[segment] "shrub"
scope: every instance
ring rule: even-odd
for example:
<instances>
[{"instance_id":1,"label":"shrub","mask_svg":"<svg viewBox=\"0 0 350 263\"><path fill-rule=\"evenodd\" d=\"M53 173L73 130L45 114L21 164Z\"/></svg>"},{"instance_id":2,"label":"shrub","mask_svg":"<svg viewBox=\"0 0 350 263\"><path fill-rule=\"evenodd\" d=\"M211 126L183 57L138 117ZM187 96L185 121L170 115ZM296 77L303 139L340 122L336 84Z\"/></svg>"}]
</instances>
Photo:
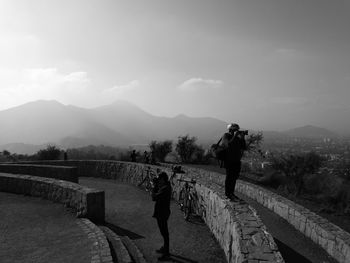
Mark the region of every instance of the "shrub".
<instances>
[{"instance_id":1,"label":"shrub","mask_svg":"<svg viewBox=\"0 0 350 263\"><path fill-rule=\"evenodd\" d=\"M286 188L289 192L299 195L304 188L304 179L305 175L309 175L315 173L321 165L324 159L319 155L313 152L312 152L302 154L285 156L287 155L281 155L277 157L273 156L271 158L271 165L274 170L282 172L286 176L287 182Z\"/></svg>"},{"instance_id":2,"label":"shrub","mask_svg":"<svg viewBox=\"0 0 350 263\"><path fill-rule=\"evenodd\" d=\"M277 189L278 187L286 185L287 181L286 182L286 177L282 174L278 172L271 170L269 171L265 171L262 177L258 179L258 183L260 184L269 186L274 188Z\"/></svg>"},{"instance_id":3,"label":"shrub","mask_svg":"<svg viewBox=\"0 0 350 263\"><path fill-rule=\"evenodd\" d=\"M172 151L172 141L170 140L166 140L162 142L153 141L149 144L150 150L151 148L151 153L153 154L155 159L161 162L163 162L165 161L165 157Z\"/></svg>"},{"instance_id":4,"label":"shrub","mask_svg":"<svg viewBox=\"0 0 350 263\"><path fill-rule=\"evenodd\" d=\"M57 160L60 158L61 154L62 151L57 147L53 145L47 145L47 148L45 149L39 150L36 155L38 160Z\"/></svg>"},{"instance_id":5,"label":"shrub","mask_svg":"<svg viewBox=\"0 0 350 263\"><path fill-rule=\"evenodd\" d=\"M195 144L196 140L196 137L189 137L189 135L184 135L186 136L180 136L178 137L178 141L176 145L176 151L180 157L182 162L185 163L190 163L191 161L192 156L196 150L198 146Z\"/></svg>"}]
</instances>

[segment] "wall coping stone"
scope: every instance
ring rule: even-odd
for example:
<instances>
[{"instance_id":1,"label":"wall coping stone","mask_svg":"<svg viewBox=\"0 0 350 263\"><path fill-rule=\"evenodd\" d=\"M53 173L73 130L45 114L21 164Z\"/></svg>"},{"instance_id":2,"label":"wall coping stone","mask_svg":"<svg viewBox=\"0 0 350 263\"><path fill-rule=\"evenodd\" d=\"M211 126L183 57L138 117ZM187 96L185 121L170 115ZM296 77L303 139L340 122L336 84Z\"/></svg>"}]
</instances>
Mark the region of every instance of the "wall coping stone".
<instances>
[{"instance_id":1,"label":"wall coping stone","mask_svg":"<svg viewBox=\"0 0 350 263\"><path fill-rule=\"evenodd\" d=\"M77 223L83 230L91 241L91 247L90 251L91 257L91 263L113 263L113 259L111 253L109 244L106 236L102 230L87 218L81 218Z\"/></svg>"},{"instance_id":2,"label":"wall coping stone","mask_svg":"<svg viewBox=\"0 0 350 263\"><path fill-rule=\"evenodd\" d=\"M286 198L255 184L241 180L237 180L236 190L241 193L251 198L283 218L300 232L327 251L328 254L341 263L346 263L350 262L350 233L346 232L346 231L306 208ZM192 173L197 175L201 174L209 177L215 183L219 185L224 185L225 175L215 172L207 171L203 169L183 166L184 170L188 173Z\"/></svg>"},{"instance_id":3,"label":"wall coping stone","mask_svg":"<svg viewBox=\"0 0 350 263\"><path fill-rule=\"evenodd\" d=\"M42 177L53 178L61 180L70 181L76 183L78 183L77 167L52 165L21 163L2 163L0 166L0 172L6 173L17 174L24 174Z\"/></svg>"},{"instance_id":4,"label":"wall coping stone","mask_svg":"<svg viewBox=\"0 0 350 263\"><path fill-rule=\"evenodd\" d=\"M29 196L39 197L56 202L62 203L67 207L73 209L77 216L82 217L86 217L94 221L103 222L105 215L105 206L104 191L102 191L80 185L76 183L50 178L19 174L14 174L0 173L0 191L18 194L31 195Z\"/></svg>"},{"instance_id":5,"label":"wall coping stone","mask_svg":"<svg viewBox=\"0 0 350 263\"><path fill-rule=\"evenodd\" d=\"M227 261L231 263L248 262L278 262L283 263L284 261L272 237L258 216L256 211L243 201L237 202L230 201L225 197L222 185L217 184L209 180L205 180L195 174L187 174L197 180L195 189L200 201L200 205L205 208L205 221L211 231L219 242L226 255ZM145 167L150 167L154 172L158 169L165 170L168 174L172 173L170 168L139 163L108 161L82 161L70 160L68 161L63 161L45 162L52 164L61 164L75 166L78 168L78 175L90 177L99 177L127 182L137 185L142 181L144 175ZM173 187L179 189L181 184L173 178Z\"/></svg>"}]
</instances>

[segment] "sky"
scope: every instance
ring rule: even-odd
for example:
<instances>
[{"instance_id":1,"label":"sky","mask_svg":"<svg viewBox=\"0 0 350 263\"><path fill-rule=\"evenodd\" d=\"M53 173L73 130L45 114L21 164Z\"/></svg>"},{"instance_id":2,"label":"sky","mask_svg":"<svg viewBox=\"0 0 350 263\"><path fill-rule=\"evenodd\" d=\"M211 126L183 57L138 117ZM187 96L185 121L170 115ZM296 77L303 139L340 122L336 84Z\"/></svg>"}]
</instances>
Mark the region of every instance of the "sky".
<instances>
[{"instance_id":1,"label":"sky","mask_svg":"<svg viewBox=\"0 0 350 263\"><path fill-rule=\"evenodd\" d=\"M214 117L229 122L238 122L242 127L263 130L283 130L311 124L342 132L350 132L349 114L350 110L350 0L167 0L68 0L0 0L0 111L28 102L42 99L51 100L86 108L91 108L121 100L130 101L151 114L171 117L182 114L194 117Z\"/></svg>"}]
</instances>

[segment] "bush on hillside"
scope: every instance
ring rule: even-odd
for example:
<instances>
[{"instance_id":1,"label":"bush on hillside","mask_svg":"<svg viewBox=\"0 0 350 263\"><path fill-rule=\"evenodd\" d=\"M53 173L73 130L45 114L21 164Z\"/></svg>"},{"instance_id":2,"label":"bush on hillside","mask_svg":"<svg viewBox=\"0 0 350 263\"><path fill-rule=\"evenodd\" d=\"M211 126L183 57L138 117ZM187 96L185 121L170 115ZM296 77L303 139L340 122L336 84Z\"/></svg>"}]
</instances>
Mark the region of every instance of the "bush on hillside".
<instances>
[{"instance_id":1,"label":"bush on hillside","mask_svg":"<svg viewBox=\"0 0 350 263\"><path fill-rule=\"evenodd\" d=\"M160 142L158 142L154 140L149 145L151 152L154 156L155 161L164 162L167 155L171 152L172 152L172 142L171 140L167 140Z\"/></svg>"},{"instance_id":2,"label":"bush on hillside","mask_svg":"<svg viewBox=\"0 0 350 263\"><path fill-rule=\"evenodd\" d=\"M42 149L38 151L36 155L38 160L56 160L60 159L60 158L62 151L57 147L53 145L47 145L46 149Z\"/></svg>"},{"instance_id":3,"label":"bush on hillside","mask_svg":"<svg viewBox=\"0 0 350 263\"><path fill-rule=\"evenodd\" d=\"M311 174L315 173L319 168L324 160L321 156L313 152L308 153L291 155L272 156L270 161L273 169L278 172L282 172L286 177L286 183L285 187L288 192L293 193L297 196L301 194L304 189L304 177Z\"/></svg>"}]
</instances>

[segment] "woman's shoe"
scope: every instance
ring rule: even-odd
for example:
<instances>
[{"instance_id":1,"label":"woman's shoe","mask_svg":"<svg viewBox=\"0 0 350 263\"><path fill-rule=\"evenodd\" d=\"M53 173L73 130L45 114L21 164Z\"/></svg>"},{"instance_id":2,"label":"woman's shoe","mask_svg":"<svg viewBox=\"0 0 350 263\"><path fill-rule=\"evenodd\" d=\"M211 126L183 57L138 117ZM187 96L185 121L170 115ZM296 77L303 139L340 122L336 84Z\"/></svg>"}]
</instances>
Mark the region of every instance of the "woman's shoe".
<instances>
[{"instance_id":1,"label":"woman's shoe","mask_svg":"<svg viewBox=\"0 0 350 263\"><path fill-rule=\"evenodd\" d=\"M170 254L169 253L165 253L167 254L163 254L160 258L159 256L158 261L167 261L171 260Z\"/></svg>"},{"instance_id":2,"label":"woman's shoe","mask_svg":"<svg viewBox=\"0 0 350 263\"><path fill-rule=\"evenodd\" d=\"M163 254L164 254L165 251L163 245L161 248L156 250L156 253Z\"/></svg>"}]
</instances>

